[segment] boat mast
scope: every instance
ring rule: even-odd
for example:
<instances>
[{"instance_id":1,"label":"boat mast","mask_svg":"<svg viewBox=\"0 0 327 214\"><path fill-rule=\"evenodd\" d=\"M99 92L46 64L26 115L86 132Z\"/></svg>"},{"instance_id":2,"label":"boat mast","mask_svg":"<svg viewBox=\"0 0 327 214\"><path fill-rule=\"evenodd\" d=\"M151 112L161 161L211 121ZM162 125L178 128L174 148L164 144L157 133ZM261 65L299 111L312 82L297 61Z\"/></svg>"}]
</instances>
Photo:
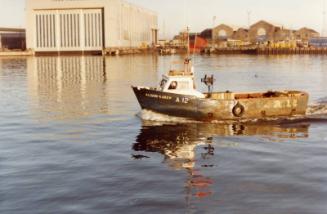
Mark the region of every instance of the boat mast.
<instances>
[{"instance_id":1,"label":"boat mast","mask_svg":"<svg viewBox=\"0 0 327 214\"><path fill-rule=\"evenodd\" d=\"M186 28L187 38L187 55L184 61L184 74L191 74L192 72L192 67L190 55L190 40L189 31L189 27Z\"/></svg>"},{"instance_id":2,"label":"boat mast","mask_svg":"<svg viewBox=\"0 0 327 214\"><path fill-rule=\"evenodd\" d=\"M188 26L186 30L187 36L187 59L191 58L190 57L190 37L189 32L189 28Z\"/></svg>"}]
</instances>

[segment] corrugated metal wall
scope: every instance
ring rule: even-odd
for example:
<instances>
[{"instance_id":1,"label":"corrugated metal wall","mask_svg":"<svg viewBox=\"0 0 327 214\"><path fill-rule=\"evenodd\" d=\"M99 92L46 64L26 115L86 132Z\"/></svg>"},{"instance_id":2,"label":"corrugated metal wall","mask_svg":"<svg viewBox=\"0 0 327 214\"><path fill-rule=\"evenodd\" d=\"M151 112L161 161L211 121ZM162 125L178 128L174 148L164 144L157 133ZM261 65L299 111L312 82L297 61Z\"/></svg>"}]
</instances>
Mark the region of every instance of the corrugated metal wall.
<instances>
[{"instance_id":1,"label":"corrugated metal wall","mask_svg":"<svg viewBox=\"0 0 327 214\"><path fill-rule=\"evenodd\" d=\"M74 10L44 10L35 12L36 40L36 51L85 51L90 50L94 51L103 49L103 15L101 9L76 9Z\"/></svg>"},{"instance_id":2,"label":"corrugated metal wall","mask_svg":"<svg viewBox=\"0 0 327 214\"><path fill-rule=\"evenodd\" d=\"M120 7L120 11L119 16L117 16L117 23L118 28L117 32L119 32L118 38L117 38L116 46L120 46L118 44L123 47L140 47L146 45L151 45L153 41L152 38L152 30L156 25L156 17L153 15L143 10L143 9L127 3L122 3Z\"/></svg>"}]
</instances>

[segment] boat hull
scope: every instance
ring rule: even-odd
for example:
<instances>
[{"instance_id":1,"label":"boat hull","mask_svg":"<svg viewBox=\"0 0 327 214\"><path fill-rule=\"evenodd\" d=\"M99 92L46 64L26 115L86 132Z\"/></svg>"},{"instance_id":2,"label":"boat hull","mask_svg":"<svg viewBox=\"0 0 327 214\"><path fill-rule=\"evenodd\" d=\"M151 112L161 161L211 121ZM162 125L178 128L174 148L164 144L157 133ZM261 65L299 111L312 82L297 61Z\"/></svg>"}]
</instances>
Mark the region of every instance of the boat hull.
<instances>
[{"instance_id":1,"label":"boat hull","mask_svg":"<svg viewBox=\"0 0 327 214\"><path fill-rule=\"evenodd\" d=\"M164 92L153 89L141 87L132 87L142 109L150 110L155 112L172 116L181 117L204 121L223 120L253 119L298 116L305 115L308 101L308 94L304 92L278 92L283 95L277 96L256 97L244 96L240 96L236 98L229 93L218 93L225 96L221 98L198 98L194 96L184 95Z\"/></svg>"}]
</instances>

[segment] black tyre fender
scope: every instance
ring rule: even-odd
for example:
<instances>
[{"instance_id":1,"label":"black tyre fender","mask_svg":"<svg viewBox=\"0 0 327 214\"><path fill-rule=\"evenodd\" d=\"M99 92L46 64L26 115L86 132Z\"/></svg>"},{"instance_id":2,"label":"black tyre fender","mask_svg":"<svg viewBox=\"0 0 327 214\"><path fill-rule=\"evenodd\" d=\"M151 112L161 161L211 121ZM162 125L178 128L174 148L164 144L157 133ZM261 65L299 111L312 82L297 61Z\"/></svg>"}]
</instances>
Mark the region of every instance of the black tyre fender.
<instances>
[{"instance_id":1,"label":"black tyre fender","mask_svg":"<svg viewBox=\"0 0 327 214\"><path fill-rule=\"evenodd\" d=\"M242 117L245 111L245 110L244 106L239 103L238 103L233 107L232 112L235 117Z\"/></svg>"}]
</instances>

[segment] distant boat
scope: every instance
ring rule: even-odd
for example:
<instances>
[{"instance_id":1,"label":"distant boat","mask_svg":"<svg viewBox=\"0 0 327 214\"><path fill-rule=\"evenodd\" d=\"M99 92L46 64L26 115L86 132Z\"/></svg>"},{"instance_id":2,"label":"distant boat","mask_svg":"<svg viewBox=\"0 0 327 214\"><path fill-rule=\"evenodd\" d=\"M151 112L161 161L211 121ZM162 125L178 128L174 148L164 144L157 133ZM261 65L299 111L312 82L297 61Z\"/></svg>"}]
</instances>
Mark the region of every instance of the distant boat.
<instances>
[{"instance_id":1,"label":"distant boat","mask_svg":"<svg viewBox=\"0 0 327 214\"><path fill-rule=\"evenodd\" d=\"M159 53L162 55L171 55L176 54L177 50L176 52L176 49L172 48L161 48L160 50L159 48Z\"/></svg>"},{"instance_id":2,"label":"distant boat","mask_svg":"<svg viewBox=\"0 0 327 214\"><path fill-rule=\"evenodd\" d=\"M158 87L132 87L142 109L144 109L163 114L203 121L226 120L254 119L267 118L303 116L305 116L309 97L308 93L301 91L270 91L257 93L241 92L212 92L211 90L214 80L213 76L201 79L208 87L208 93L202 93L196 90L194 79L194 72L191 64L191 60L187 58L184 63L184 70L180 71L176 70L170 70L165 76L164 74Z\"/></svg>"}]
</instances>

